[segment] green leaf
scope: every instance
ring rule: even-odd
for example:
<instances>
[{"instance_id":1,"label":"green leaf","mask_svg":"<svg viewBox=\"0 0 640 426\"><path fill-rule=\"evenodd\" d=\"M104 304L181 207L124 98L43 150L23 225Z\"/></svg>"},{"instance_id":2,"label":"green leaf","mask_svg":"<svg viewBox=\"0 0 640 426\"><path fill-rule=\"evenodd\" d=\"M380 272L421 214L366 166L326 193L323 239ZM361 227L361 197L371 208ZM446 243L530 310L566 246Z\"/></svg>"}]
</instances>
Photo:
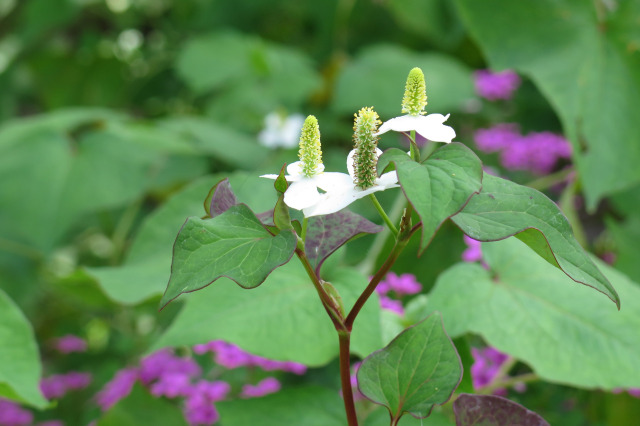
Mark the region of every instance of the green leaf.
<instances>
[{"instance_id":1,"label":"green leaf","mask_svg":"<svg viewBox=\"0 0 640 426\"><path fill-rule=\"evenodd\" d=\"M221 418L225 426L243 426L250 425L271 426L294 425L317 426L344 426L346 422L343 406L338 391L319 387L308 386L289 389L264 397L244 400L224 401L216 403Z\"/></svg>"},{"instance_id":2,"label":"green leaf","mask_svg":"<svg viewBox=\"0 0 640 426\"><path fill-rule=\"evenodd\" d=\"M210 190L208 195L205 200L204 205L206 212L211 219L223 213L231 207L239 203L231 188L228 177L219 182Z\"/></svg>"},{"instance_id":3,"label":"green leaf","mask_svg":"<svg viewBox=\"0 0 640 426\"><path fill-rule=\"evenodd\" d=\"M388 408L393 419L398 419L406 412L417 418L428 417L435 404L443 404L450 398L462 377L462 364L454 346L443 328L441 316L436 313L402 332L386 347L368 356L363 362L357 372L358 385L361 392L369 399Z\"/></svg>"},{"instance_id":4,"label":"green leaf","mask_svg":"<svg viewBox=\"0 0 640 426\"><path fill-rule=\"evenodd\" d=\"M620 311L599 295L584 286L568 285L572 282L560 271L543 260L516 239L483 244L484 259L490 267L489 271L476 264L458 264L441 275L429 296L428 311L441 311L445 325L452 338L470 332L482 335L490 345L528 364L542 380L589 388L611 389L640 387L640 379L635 366L640 365L640 341L636 338L640 326L640 286L605 265L598 263L611 279L625 303Z\"/></svg>"},{"instance_id":5,"label":"green leaf","mask_svg":"<svg viewBox=\"0 0 640 426\"><path fill-rule=\"evenodd\" d=\"M308 259L318 274L322 264L333 252L352 239L366 233L371 234L380 232L383 228L354 213L347 210L343 210L333 214L322 216L316 216L309 219L308 228L305 244L305 249Z\"/></svg>"},{"instance_id":6,"label":"green leaf","mask_svg":"<svg viewBox=\"0 0 640 426\"><path fill-rule=\"evenodd\" d=\"M123 265L115 267L86 268L87 272L96 279L107 295L114 301L124 304L137 304L151 297L162 295L170 276L172 249L177 233L187 217L202 212L202 198L222 176L204 177L192 183L147 217L131 246ZM238 172L229 176L230 183L240 198L256 211L264 210L272 206L275 200L271 182L246 173ZM130 284L135 281L135 286Z\"/></svg>"},{"instance_id":7,"label":"green leaf","mask_svg":"<svg viewBox=\"0 0 640 426\"><path fill-rule=\"evenodd\" d=\"M284 194L288 187L288 184L285 177L286 171L286 165L283 165L277 178L274 183L274 187L279 195L278 199L274 208L272 217L274 225L281 230L293 230L291 219L289 212L289 207L284 202ZM263 222L263 218L258 214L258 218Z\"/></svg>"},{"instance_id":8,"label":"green leaf","mask_svg":"<svg viewBox=\"0 0 640 426\"><path fill-rule=\"evenodd\" d=\"M443 222L460 211L474 194L481 192L483 175L481 162L475 154L464 145L457 143L452 143L443 146L433 153L423 165L409 160L406 154L400 155L397 149L388 150L389 154L384 154L383 158L388 155L392 158L388 160L395 162L399 182L407 198L421 219L422 223L421 252L427 247Z\"/></svg>"},{"instance_id":9,"label":"green leaf","mask_svg":"<svg viewBox=\"0 0 640 426\"><path fill-rule=\"evenodd\" d=\"M467 426L500 426L507 425L530 426L550 426L541 416L534 412L527 409L521 405L499 396L485 395L462 394L453 402L453 407L456 417L456 424Z\"/></svg>"},{"instance_id":10,"label":"green leaf","mask_svg":"<svg viewBox=\"0 0 640 426\"><path fill-rule=\"evenodd\" d=\"M431 53L429 54L413 52L397 46L389 45L376 45L362 50L355 59L344 67L338 79L331 108L338 113L352 114L364 105L375 105L377 112L387 119L401 115L401 105L407 76L412 67L420 67L425 74L428 102L427 110L431 112L446 113L461 109L471 99L475 97L472 83L471 72L468 67L449 56Z\"/></svg>"},{"instance_id":11,"label":"green leaf","mask_svg":"<svg viewBox=\"0 0 640 426\"><path fill-rule=\"evenodd\" d=\"M133 388L131 393L111 408L97 423L98 426L134 426L159 424L181 426L186 426L187 423L179 407L164 399L154 397L144 388L140 384L136 384Z\"/></svg>"},{"instance_id":12,"label":"green leaf","mask_svg":"<svg viewBox=\"0 0 640 426\"><path fill-rule=\"evenodd\" d=\"M291 231L283 231L275 236L269 233L251 210L244 203L231 207L223 213L211 219L188 218L177 237L174 247L171 275L166 291L161 301L162 307L183 293L199 290L223 276L230 278L243 288L253 288L259 286L273 270L289 261L297 245L296 235Z\"/></svg>"},{"instance_id":13,"label":"green leaf","mask_svg":"<svg viewBox=\"0 0 640 426\"><path fill-rule=\"evenodd\" d=\"M640 57L636 48L640 35L636 17L640 15L640 3L633 1L617 2L615 7L609 7L605 4L579 1L542 0L533 3L504 0L477 1L473 0L457 0L461 17L487 57L491 67L498 70L513 68L531 78L551 103L561 119L565 133L571 141L574 149L574 157L584 189L588 208L593 210L601 197L626 188L640 181L640 146L638 139L640 128L637 112L640 108Z\"/></svg>"},{"instance_id":14,"label":"green leaf","mask_svg":"<svg viewBox=\"0 0 640 426\"><path fill-rule=\"evenodd\" d=\"M38 408L44 408L48 403L39 390L39 383L41 372L41 366L38 349L33 330L28 320L16 305L4 292L0 289L0 340L2 344L0 348L0 396L6 398L31 405Z\"/></svg>"},{"instance_id":15,"label":"green leaf","mask_svg":"<svg viewBox=\"0 0 640 426\"><path fill-rule=\"evenodd\" d=\"M595 289L605 294L619 307L620 300L616 291L606 278L598 269L573 236L571 226L555 203L538 191L491 175L485 175L481 193L473 197L464 209L451 219L460 227L464 233L477 240L484 241L495 241L514 235L528 245L537 253L551 264L559 268L575 281Z\"/></svg>"},{"instance_id":16,"label":"green leaf","mask_svg":"<svg viewBox=\"0 0 640 426\"><path fill-rule=\"evenodd\" d=\"M411 416L403 416L398 423L398 426L452 426L453 420L444 414L434 409L428 418L424 419L417 419ZM364 426L389 426L390 420L390 416L388 410L379 406L365 418Z\"/></svg>"},{"instance_id":17,"label":"green leaf","mask_svg":"<svg viewBox=\"0 0 640 426\"><path fill-rule=\"evenodd\" d=\"M232 342L248 352L272 359L294 361L313 366L323 366L338 355L338 339L333 325L319 301L317 293L300 262L294 260L275 270L266 280L264 284L250 291L245 291L226 278L196 294L186 296L185 305L172 324L154 345L153 350L168 346L189 346L219 339ZM379 317L380 309L376 295L364 306L355 323L352 336L352 352L363 357L382 347ZM330 282L341 294L345 307L350 308L367 285L367 279L355 270L342 268L332 268L324 279Z\"/></svg>"}]
</instances>

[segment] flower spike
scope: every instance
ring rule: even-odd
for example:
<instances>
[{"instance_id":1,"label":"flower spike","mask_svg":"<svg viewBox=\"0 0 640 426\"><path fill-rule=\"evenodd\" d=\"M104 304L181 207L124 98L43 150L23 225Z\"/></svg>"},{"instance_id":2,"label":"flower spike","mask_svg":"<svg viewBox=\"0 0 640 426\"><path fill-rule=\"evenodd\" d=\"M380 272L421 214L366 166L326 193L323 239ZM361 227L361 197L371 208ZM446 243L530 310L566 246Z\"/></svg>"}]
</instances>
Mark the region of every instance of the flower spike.
<instances>
[{"instance_id":1,"label":"flower spike","mask_svg":"<svg viewBox=\"0 0 640 426\"><path fill-rule=\"evenodd\" d=\"M424 110L427 104L426 86L423 71L419 68L415 67L410 72L407 78L404 95L402 103L402 113L408 114L414 116L424 115L426 113Z\"/></svg>"},{"instance_id":2,"label":"flower spike","mask_svg":"<svg viewBox=\"0 0 640 426\"><path fill-rule=\"evenodd\" d=\"M376 151L378 139L377 133L378 127L381 123L378 115L371 107L364 107L355 115L354 128L354 184L361 189L366 189L375 185L377 177L377 167L378 155Z\"/></svg>"},{"instance_id":3,"label":"flower spike","mask_svg":"<svg viewBox=\"0 0 640 426\"><path fill-rule=\"evenodd\" d=\"M302 172L307 177L311 177L322 171L317 169L322 165L322 156L320 140L320 134L318 122L315 116L309 115L305 120L301 132L299 147L299 157L302 164Z\"/></svg>"}]
</instances>

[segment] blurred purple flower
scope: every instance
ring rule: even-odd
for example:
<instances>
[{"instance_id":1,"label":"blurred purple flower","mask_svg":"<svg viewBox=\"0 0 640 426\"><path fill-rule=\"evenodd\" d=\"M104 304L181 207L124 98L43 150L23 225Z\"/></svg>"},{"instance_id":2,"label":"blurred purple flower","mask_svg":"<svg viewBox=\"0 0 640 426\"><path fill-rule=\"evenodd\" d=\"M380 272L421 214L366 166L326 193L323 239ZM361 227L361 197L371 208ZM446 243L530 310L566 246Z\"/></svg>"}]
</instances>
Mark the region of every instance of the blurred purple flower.
<instances>
[{"instance_id":1,"label":"blurred purple flower","mask_svg":"<svg viewBox=\"0 0 640 426\"><path fill-rule=\"evenodd\" d=\"M281 385L279 381L274 378L270 377L263 380L255 385L247 384L242 387L242 391L240 396L243 398L248 398L261 397L273 393L277 392L281 389Z\"/></svg>"},{"instance_id":2,"label":"blurred purple flower","mask_svg":"<svg viewBox=\"0 0 640 426\"><path fill-rule=\"evenodd\" d=\"M33 420L33 415L31 412L24 409L14 402L0 398L0 426L16 426L31 425Z\"/></svg>"},{"instance_id":3,"label":"blurred purple flower","mask_svg":"<svg viewBox=\"0 0 640 426\"><path fill-rule=\"evenodd\" d=\"M225 399L231 389L230 385L226 382L218 381L211 382L204 380L200 380L187 390L184 408L184 416L191 425L209 425L213 424L219 419L219 415L213 403Z\"/></svg>"},{"instance_id":4,"label":"blurred purple flower","mask_svg":"<svg viewBox=\"0 0 640 426\"><path fill-rule=\"evenodd\" d=\"M477 390L491 384L498 374L503 363L508 360L508 355L505 354L492 347L487 347L482 349L472 348L471 350L474 362L470 369L473 383L473 387Z\"/></svg>"},{"instance_id":5,"label":"blurred purple flower","mask_svg":"<svg viewBox=\"0 0 640 426\"><path fill-rule=\"evenodd\" d=\"M466 262L477 262L482 260L483 256L481 246L481 242L474 239L466 235L463 235L463 239L467 247L462 254L462 260Z\"/></svg>"},{"instance_id":6,"label":"blurred purple flower","mask_svg":"<svg viewBox=\"0 0 640 426\"><path fill-rule=\"evenodd\" d=\"M89 373L77 372L71 372L64 374L54 375L44 378L40 381L40 389L45 397L48 399L60 398L65 395L68 391L82 389L88 386L91 381L91 376Z\"/></svg>"},{"instance_id":7,"label":"blurred purple flower","mask_svg":"<svg viewBox=\"0 0 640 426\"><path fill-rule=\"evenodd\" d=\"M218 344L215 350L215 359L216 363L226 368L231 369L250 365L251 361L251 355L234 344L223 342L225 344Z\"/></svg>"},{"instance_id":8,"label":"blurred purple flower","mask_svg":"<svg viewBox=\"0 0 640 426\"><path fill-rule=\"evenodd\" d=\"M198 375L202 372L199 366L193 359L175 356L170 349L161 349L142 359L140 366L140 379L146 386L152 382L159 379L168 374L181 374L188 377L193 377Z\"/></svg>"},{"instance_id":9,"label":"blurred purple flower","mask_svg":"<svg viewBox=\"0 0 640 426\"><path fill-rule=\"evenodd\" d=\"M477 130L474 135L475 144L481 151L489 153L503 150L515 141L520 139L521 135L517 124L509 123L500 123L490 128Z\"/></svg>"},{"instance_id":10,"label":"blurred purple flower","mask_svg":"<svg viewBox=\"0 0 640 426\"><path fill-rule=\"evenodd\" d=\"M478 95L488 100L509 99L512 97L513 93L519 86L521 82L520 78L517 73L511 70L507 70L499 72L494 72L486 69L484 70L478 70L474 72L474 81L476 92Z\"/></svg>"},{"instance_id":11,"label":"blurred purple flower","mask_svg":"<svg viewBox=\"0 0 640 426\"><path fill-rule=\"evenodd\" d=\"M98 393L95 398L98 405L101 407L103 411L106 411L121 399L127 396L131 391L140 374L139 370L136 368L127 368L119 371L110 382L107 383Z\"/></svg>"},{"instance_id":12,"label":"blurred purple flower","mask_svg":"<svg viewBox=\"0 0 640 426\"><path fill-rule=\"evenodd\" d=\"M394 312L402 316L404 315L404 309L401 301L392 299L385 295L379 295L380 304L381 308L390 311Z\"/></svg>"},{"instance_id":13,"label":"blurred purple flower","mask_svg":"<svg viewBox=\"0 0 640 426\"><path fill-rule=\"evenodd\" d=\"M54 344L55 349L60 352L66 354L74 352L85 352L87 349L87 344L85 340L79 337L69 334L62 337L55 339Z\"/></svg>"},{"instance_id":14,"label":"blurred purple flower","mask_svg":"<svg viewBox=\"0 0 640 426\"><path fill-rule=\"evenodd\" d=\"M161 396L165 396L169 398L173 398L184 395L190 390L191 380L188 374L177 372L170 372L160 376L158 380L151 384L150 389L151 394L157 397Z\"/></svg>"},{"instance_id":15,"label":"blurred purple flower","mask_svg":"<svg viewBox=\"0 0 640 426\"><path fill-rule=\"evenodd\" d=\"M378 287L384 283L388 287L390 291L394 291L399 296L417 294L422 290L422 286L416 279L414 275L406 273L399 276L392 272L389 272L385 277L383 282L380 283Z\"/></svg>"}]
</instances>

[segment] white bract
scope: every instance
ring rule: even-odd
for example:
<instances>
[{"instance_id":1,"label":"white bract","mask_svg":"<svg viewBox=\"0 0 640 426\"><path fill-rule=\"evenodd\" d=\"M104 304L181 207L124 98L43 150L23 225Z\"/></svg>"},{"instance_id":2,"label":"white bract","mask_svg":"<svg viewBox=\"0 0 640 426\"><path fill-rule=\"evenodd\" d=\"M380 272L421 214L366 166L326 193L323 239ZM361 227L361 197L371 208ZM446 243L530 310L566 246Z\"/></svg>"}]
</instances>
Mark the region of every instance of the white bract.
<instances>
[{"instance_id":1,"label":"white bract","mask_svg":"<svg viewBox=\"0 0 640 426\"><path fill-rule=\"evenodd\" d=\"M276 112L271 112L266 116L264 121L265 127L258 135L258 140L260 144L269 148L275 148L279 147L288 148L292 148L298 145L298 140L300 136L300 130L304 122L305 117L299 114L284 116Z\"/></svg>"},{"instance_id":2,"label":"white bract","mask_svg":"<svg viewBox=\"0 0 640 426\"><path fill-rule=\"evenodd\" d=\"M354 184L354 161L355 149L349 153L347 160L347 167L349 174L337 173L343 177L335 180L335 185L325 193L320 195L320 199L314 204L303 209L305 217L331 214L343 209L353 202L370 194L387 189L392 188L399 187L397 175L396 171L388 172L377 178L374 185L366 189L362 189ZM376 149L376 153L379 157L382 153L381 149Z\"/></svg>"},{"instance_id":3,"label":"white bract","mask_svg":"<svg viewBox=\"0 0 640 426\"><path fill-rule=\"evenodd\" d=\"M350 180L349 176L343 173L331 172L324 172L324 165L320 164L316 167L315 174L309 178L303 173L301 160L288 165L286 179L290 184L284 195L284 201L287 206L298 210L302 210L310 207L320 202L322 195L318 190L318 188L328 192L344 187L345 180ZM274 174L261 175L261 177L272 179L277 179L278 175Z\"/></svg>"},{"instance_id":4,"label":"white bract","mask_svg":"<svg viewBox=\"0 0 640 426\"><path fill-rule=\"evenodd\" d=\"M398 132L408 132L413 130L420 135L425 138L432 141L450 143L456 135L454 129L443 124L448 119L449 115L444 116L441 114L431 114L427 115L406 115L390 119L381 125L377 134L379 135L387 132L391 130Z\"/></svg>"}]
</instances>

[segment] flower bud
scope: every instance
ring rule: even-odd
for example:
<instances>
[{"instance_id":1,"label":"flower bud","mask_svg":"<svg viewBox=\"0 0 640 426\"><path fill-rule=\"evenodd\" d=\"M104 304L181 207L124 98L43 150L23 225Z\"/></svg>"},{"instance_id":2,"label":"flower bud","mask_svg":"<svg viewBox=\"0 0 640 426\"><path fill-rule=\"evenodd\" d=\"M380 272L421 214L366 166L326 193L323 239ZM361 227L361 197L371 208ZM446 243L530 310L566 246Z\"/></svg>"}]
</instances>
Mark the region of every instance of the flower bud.
<instances>
[{"instance_id":1,"label":"flower bud","mask_svg":"<svg viewBox=\"0 0 640 426\"><path fill-rule=\"evenodd\" d=\"M402 105L402 113L408 114L414 116L422 115L426 113L424 110L427 104L426 87L423 73L421 69L415 66L410 72L407 78Z\"/></svg>"},{"instance_id":2,"label":"flower bud","mask_svg":"<svg viewBox=\"0 0 640 426\"><path fill-rule=\"evenodd\" d=\"M304 176L311 177L318 173L318 169L322 164L322 157L319 127L318 122L315 116L309 115L305 120L302 129L299 144L299 157L302 164L302 169Z\"/></svg>"},{"instance_id":3,"label":"flower bud","mask_svg":"<svg viewBox=\"0 0 640 426\"><path fill-rule=\"evenodd\" d=\"M378 137L376 135L378 126L381 122L377 113L371 107L364 107L355 115L354 130L354 181L355 185L363 189L366 189L374 186L377 178L377 163L378 159L377 148Z\"/></svg>"}]
</instances>

